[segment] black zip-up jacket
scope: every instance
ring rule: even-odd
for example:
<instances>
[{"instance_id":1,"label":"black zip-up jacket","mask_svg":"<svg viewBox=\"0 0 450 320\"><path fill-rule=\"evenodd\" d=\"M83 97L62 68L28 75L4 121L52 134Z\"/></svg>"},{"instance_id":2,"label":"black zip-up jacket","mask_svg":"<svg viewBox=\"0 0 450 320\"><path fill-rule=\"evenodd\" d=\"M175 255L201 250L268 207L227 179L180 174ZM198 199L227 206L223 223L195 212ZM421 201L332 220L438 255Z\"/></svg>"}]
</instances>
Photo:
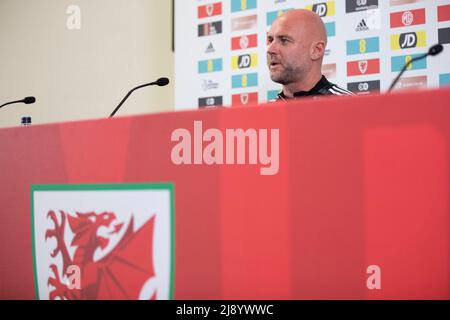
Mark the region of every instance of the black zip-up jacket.
<instances>
[{"instance_id":1,"label":"black zip-up jacket","mask_svg":"<svg viewBox=\"0 0 450 320\"><path fill-rule=\"evenodd\" d=\"M335 95L339 96L346 95L350 95L354 96L355 94L332 83L327 80L326 77L322 75L321 79L319 81L311 90L307 91L300 91L294 93L294 98L309 97L313 96L328 95ZM277 100L287 100L292 98L286 97L282 90L277 96Z\"/></svg>"}]
</instances>

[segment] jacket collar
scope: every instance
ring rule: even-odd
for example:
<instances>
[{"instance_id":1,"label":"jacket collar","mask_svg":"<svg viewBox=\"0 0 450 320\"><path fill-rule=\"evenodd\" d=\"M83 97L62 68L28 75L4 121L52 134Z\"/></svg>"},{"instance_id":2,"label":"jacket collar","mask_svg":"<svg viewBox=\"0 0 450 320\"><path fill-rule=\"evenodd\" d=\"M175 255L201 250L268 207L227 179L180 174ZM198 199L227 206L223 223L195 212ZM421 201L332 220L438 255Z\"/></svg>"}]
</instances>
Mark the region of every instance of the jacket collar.
<instances>
[{"instance_id":1,"label":"jacket collar","mask_svg":"<svg viewBox=\"0 0 450 320\"><path fill-rule=\"evenodd\" d=\"M307 91L300 91L296 92L293 94L294 98L301 97L309 96L313 96L322 94L323 90L327 88L330 84L330 83L323 74L321 78L319 81L311 90ZM290 99L285 96L283 91L282 91L278 94L278 98L281 99L285 100L286 99Z\"/></svg>"}]
</instances>

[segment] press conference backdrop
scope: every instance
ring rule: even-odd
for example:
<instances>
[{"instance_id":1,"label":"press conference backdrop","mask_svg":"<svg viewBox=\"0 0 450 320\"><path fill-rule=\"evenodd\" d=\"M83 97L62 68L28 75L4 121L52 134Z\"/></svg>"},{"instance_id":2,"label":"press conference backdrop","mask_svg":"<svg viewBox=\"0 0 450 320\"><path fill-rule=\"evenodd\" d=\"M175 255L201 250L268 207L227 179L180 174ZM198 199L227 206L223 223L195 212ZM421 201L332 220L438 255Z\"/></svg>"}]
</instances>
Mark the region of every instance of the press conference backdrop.
<instances>
[{"instance_id":1,"label":"press conference backdrop","mask_svg":"<svg viewBox=\"0 0 450 320\"><path fill-rule=\"evenodd\" d=\"M437 56L412 63L394 90L445 86L450 84L450 0L343 0L327 1L295 0L225 0L221 1L203 0L194 1L176 0L175 5L175 70L176 78L175 99L176 109L189 109L212 106L231 106L265 102L276 97L281 87L270 80L266 65L266 34L276 17L292 8L305 8L313 11L321 16L327 29L328 43L324 58L323 73L330 80L358 94L368 94L372 92L385 92L404 64L416 56L427 52L428 48L437 43L444 44L444 52Z\"/></svg>"}]
</instances>

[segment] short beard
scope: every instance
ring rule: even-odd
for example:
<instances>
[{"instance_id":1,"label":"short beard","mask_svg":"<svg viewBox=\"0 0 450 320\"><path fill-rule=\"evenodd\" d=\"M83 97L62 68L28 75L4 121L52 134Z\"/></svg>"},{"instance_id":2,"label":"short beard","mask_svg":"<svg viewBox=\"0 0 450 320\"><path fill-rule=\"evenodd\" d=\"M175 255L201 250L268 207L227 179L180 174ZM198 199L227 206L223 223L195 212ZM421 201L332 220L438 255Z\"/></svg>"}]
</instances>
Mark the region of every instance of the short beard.
<instances>
[{"instance_id":1,"label":"short beard","mask_svg":"<svg viewBox=\"0 0 450 320\"><path fill-rule=\"evenodd\" d=\"M280 74L274 75L270 75L271 80L275 82L283 85L287 85L291 83L297 82L301 76L303 72L302 68L298 68L294 69L290 67L286 67Z\"/></svg>"}]
</instances>

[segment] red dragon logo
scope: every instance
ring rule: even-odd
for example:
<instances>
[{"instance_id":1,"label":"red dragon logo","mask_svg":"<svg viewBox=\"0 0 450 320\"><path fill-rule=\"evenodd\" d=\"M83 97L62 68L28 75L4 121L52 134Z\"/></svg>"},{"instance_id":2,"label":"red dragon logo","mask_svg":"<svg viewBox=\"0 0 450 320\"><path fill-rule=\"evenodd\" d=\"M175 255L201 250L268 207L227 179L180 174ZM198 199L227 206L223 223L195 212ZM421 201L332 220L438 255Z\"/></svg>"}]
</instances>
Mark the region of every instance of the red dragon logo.
<instances>
[{"instance_id":1,"label":"red dragon logo","mask_svg":"<svg viewBox=\"0 0 450 320\"><path fill-rule=\"evenodd\" d=\"M84 213L76 212L76 217L60 210L60 222L56 214L52 209L46 216L54 222L54 229L46 229L45 238L46 242L49 238L55 238L57 244L55 249L50 254L53 259L61 255L62 267L60 271L55 263L50 265L52 275L48 280L48 286L55 288L49 292L49 299L138 299L142 288L146 281L155 276L153 261L153 237L155 215L150 219L138 230L134 231L134 219L132 215L126 230L116 246L108 253L96 261L93 254L99 249L103 250L108 246L110 239L98 235L99 228L107 228L110 235L118 234L125 223L115 223L117 219L115 214L111 212L104 212L100 213L90 212ZM80 271L80 285L78 289L73 288L65 283L70 276L70 266L77 266ZM70 251L67 246L64 238L67 221L74 238L70 244ZM154 292L151 299L157 298ZM69 252L74 252L72 256Z\"/></svg>"}]
</instances>

